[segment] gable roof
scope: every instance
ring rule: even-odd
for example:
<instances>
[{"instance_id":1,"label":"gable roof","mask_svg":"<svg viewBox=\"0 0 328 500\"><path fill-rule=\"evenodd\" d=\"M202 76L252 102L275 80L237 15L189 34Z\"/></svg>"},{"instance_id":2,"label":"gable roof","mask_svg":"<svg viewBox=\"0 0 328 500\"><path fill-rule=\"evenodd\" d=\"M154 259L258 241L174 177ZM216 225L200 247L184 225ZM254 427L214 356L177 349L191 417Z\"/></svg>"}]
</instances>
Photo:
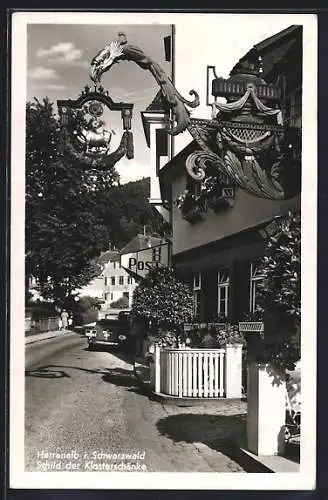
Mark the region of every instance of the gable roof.
<instances>
[{"instance_id":1,"label":"gable roof","mask_svg":"<svg viewBox=\"0 0 328 500\"><path fill-rule=\"evenodd\" d=\"M167 102L164 100L163 95L161 90L159 90L152 101L148 106L146 109L146 112L166 112L169 110Z\"/></svg>"},{"instance_id":2,"label":"gable roof","mask_svg":"<svg viewBox=\"0 0 328 500\"><path fill-rule=\"evenodd\" d=\"M146 236L142 234L137 234L126 246L121 249L120 254L124 254L136 252L142 250L165 243L165 240L162 238L151 236Z\"/></svg>"},{"instance_id":3,"label":"gable roof","mask_svg":"<svg viewBox=\"0 0 328 500\"><path fill-rule=\"evenodd\" d=\"M119 259L119 251L117 250L109 250L104 252L103 252L96 260L98 264L103 265L107 264L110 261L118 261Z\"/></svg>"},{"instance_id":4,"label":"gable roof","mask_svg":"<svg viewBox=\"0 0 328 500\"><path fill-rule=\"evenodd\" d=\"M148 106L145 111L141 111L141 115L143 127L148 148L150 146L150 123L155 121L164 123L169 113L169 107L166 101L164 100L163 95L160 89L155 96L153 100Z\"/></svg>"},{"instance_id":5,"label":"gable roof","mask_svg":"<svg viewBox=\"0 0 328 500\"><path fill-rule=\"evenodd\" d=\"M293 59L292 52L297 51L302 55L302 37L303 29L301 25L292 25L284 30L254 45L254 48L262 58L263 72L261 76L268 81L274 80L279 72L278 66L283 63L287 63ZM302 64L302 57L300 57L300 64Z\"/></svg>"}]
</instances>

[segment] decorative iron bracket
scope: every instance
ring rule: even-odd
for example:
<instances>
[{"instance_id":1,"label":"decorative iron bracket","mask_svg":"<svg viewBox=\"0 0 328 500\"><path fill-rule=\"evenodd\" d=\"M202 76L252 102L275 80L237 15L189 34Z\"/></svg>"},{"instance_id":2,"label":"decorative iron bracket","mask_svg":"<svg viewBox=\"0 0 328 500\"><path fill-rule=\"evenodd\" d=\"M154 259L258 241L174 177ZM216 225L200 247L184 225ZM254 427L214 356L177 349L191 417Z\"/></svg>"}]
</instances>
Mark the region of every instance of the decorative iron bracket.
<instances>
[{"instance_id":1,"label":"decorative iron bracket","mask_svg":"<svg viewBox=\"0 0 328 500\"><path fill-rule=\"evenodd\" d=\"M58 111L63 125L67 125L67 119L69 119L72 110L78 110L83 108L88 102L93 101L103 103L110 111L121 111L123 122L123 126L124 130L131 130L131 122L134 104L121 102L114 102L110 96L108 91L101 86L97 87L95 86L93 91L89 86L86 85L80 96L75 100L70 99L62 100L57 100Z\"/></svg>"}]
</instances>

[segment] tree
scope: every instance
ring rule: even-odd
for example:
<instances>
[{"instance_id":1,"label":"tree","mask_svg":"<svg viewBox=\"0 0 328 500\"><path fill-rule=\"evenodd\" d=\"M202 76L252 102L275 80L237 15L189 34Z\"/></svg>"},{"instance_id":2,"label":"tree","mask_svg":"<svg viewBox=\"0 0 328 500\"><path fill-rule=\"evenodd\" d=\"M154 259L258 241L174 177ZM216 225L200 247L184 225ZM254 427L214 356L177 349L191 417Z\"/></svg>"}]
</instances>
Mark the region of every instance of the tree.
<instances>
[{"instance_id":1,"label":"tree","mask_svg":"<svg viewBox=\"0 0 328 500\"><path fill-rule=\"evenodd\" d=\"M178 279L174 269L166 267L152 269L140 283L134 291L132 309L132 317L138 321L151 322L151 328L155 335L159 328L166 330L171 330L175 335L177 340L183 323L190 320L193 309L192 292L190 287Z\"/></svg>"},{"instance_id":2,"label":"tree","mask_svg":"<svg viewBox=\"0 0 328 500\"><path fill-rule=\"evenodd\" d=\"M72 155L65 142L58 118L54 112L52 103L46 98L41 102L37 100L27 103L26 115L26 277L33 275L37 280L39 291L44 298L54 300L60 306L75 289L81 288L100 272L94 264L94 260L102 251L107 250L109 241L118 248L123 246L146 226L148 231L163 234L166 230L160 215L149 204L150 179L119 185L119 177L115 169L97 163L97 168L90 166L90 158L83 160L83 154ZM78 129L85 121L84 113L77 113L74 127ZM74 136L72 127L69 132Z\"/></svg>"},{"instance_id":3,"label":"tree","mask_svg":"<svg viewBox=\"0 0 328 500\"><path fill-rule=\"evenodd\" d=\"M97 191L109 187L119 179L114 169L110 171L94 171L73 157L62 148L59 122L53 111L53 104L46 98L42 103L37 100L32 103L27 103L26 120L26 273L36 277L42 296L61 304L76 289L88 283L99 272L92 261L107 245L107 231L96 211Z\"/></svg>"},{"instance_id":4,"label":"tree","mask_svg":"<svg viewBox=\"0 0 328 500\"><path fill-rule=\"evenodd\" d=\"M278 222L277 230L269 237L262 262L262 268L261 272L264 278L260 286L259 304L264 316L265 326L265 334L262 352L260 354L260 360L269 361L283 368L293 369L296 361L300 358L300 332L301 310L301 221L300 214L290 214L286 217L282 217Z\"/></svg>"},{"instance_id":5,"label":"tree","mask_svg":"<svg viewBox=\"0 0 328 500\"><path fill-rule=\"evenodd\" d=\"M124 309L129 307L129 301L128 297L123 296L118 299L110 304L110 306L111 308Z\"/></svg>"},{"instance_id":6,"label":"tree","mask_svg":"<svg viewBox=\"0 0 328 500\"><path fill-rule=\"evenodd\" d=\"M118 248L121 248L127 243L138 233L143 233L145 225L148 233L155 233L161 236L167 234L167 226L160 215L149 202L150 190L150 178L144 178L137 181L115 186L97 193L97 212L107 229L108 233L108 240Z\"/></svg>"}]
</instances>

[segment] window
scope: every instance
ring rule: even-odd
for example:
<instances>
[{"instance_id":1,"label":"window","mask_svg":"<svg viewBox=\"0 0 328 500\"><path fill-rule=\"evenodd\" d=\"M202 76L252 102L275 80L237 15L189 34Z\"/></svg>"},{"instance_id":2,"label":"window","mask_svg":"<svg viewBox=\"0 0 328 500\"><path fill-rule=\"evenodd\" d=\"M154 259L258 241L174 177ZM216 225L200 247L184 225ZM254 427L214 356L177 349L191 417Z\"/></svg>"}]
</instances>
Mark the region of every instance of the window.
<instances>
[{"instance_id":1,"label":"window","mask_svg":"<svg viewBox=\"0 0 328 500\"><path fill-rule=\"evenodd\" d=\"M110 300L113 300L113 293L110 293Z\"/></svg>"},{"instance_id":2,"label":"window","mask_svg":"<svg viewBox=\"0 0 328 500\"><path fill-rule=\"evenodd\" d=\"M107 286L108 284L108 279L106 276L104 279L104 285Z\"/></svg>"},{"instance_id":3,"label":"window","mask_svg":"<svg viewBox=\"0 0 328 500\"><path fill-rule=\"evenodd\" d=\"M116 269L116 263L117 262L113 261L113 268Z\"/></svg>"},{"instance_id":4,"label":"window","mask_svg":"<svg viewBox=\"0 0 328 500\"><path fill-rule=\"evenodd\" d=\"M195 318L199 317L200 313L200 309L201 291L201 276L202 275L198 274L194 276L193 283L193 312L194 318Z\"/></svg>"},{"instance_id":5,"label":"window","mask_svg":"<svg viewBox=\"0 0 328 500\"><path fill-rule=\"evenodd\" d=\"M111 277L111 285L115 285L115 276L113 277Z\"/></svg>"},{"instance_id":6,"label":"window","mask_svg":"<svg viewBox=\"0 0 328 500\"><path fill-rule=\"evenodd\" d=\"M119 285L123 285L124 283L124 276L119 276Z\"/></svg>"},{"instance_id":7,"label":"window","mask_svg":"<svg viewBox=\"0 0 328 500\"><path fill-rule=\"evenodd\" d=\"M152 258L153 262L161 262L161 257L162 247L158 246L160 247L157 247L153 248L152 253Z\"/></svg>"},{"instance_id":8,"label":"window","mask_svg":"<svg viewBox=\"0 0 328 500\"><path fill-rule=\"evenodd\" d=\"M252 262L250 268L250 293L249 308L250 312L255 312L257 304L258 290L259 283L263 280L263 275L261 274L259 262L257 260L256 262Z\"/></svg>"},{"instance_id":9,"label":"window","mask_svg":"<svg viewBox=\"0 0 328 500\"><path fill-rule=\"evenodd\" d=\"M163 157L167 157L168 155L168 136L165 129L156 129L156 175L158 176L161 165L160 164L160 158Z\"/></svg>"},{"instance_id":10,"label":"window","mask_svg":"<svg viewBox=\"0 0 328 500\"><path fill-rule=\"evenodd\" d=\"M127 278L127 284L133 284L133 278L129 276Z\"/></svg>"},{"instance_id":11,"label":"window","mask_svg":"<svg viewBox=\"0 0 328 500\"><path fill-rule=\"evenodd\" d=\"M217 310L218 316L228 316L229 292L229 269L223 269L218 271L218 297Z\"/></svg>"}]
</instances>

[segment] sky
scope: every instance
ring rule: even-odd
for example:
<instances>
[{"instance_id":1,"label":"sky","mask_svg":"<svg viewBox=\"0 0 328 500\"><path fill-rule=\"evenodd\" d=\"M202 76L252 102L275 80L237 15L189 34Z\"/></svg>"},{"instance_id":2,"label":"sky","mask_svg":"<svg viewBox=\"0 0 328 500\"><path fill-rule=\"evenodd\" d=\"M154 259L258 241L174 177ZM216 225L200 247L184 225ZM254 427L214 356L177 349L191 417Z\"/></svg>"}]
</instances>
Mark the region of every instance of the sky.
<instances>
[{"instance_id":1,"label":"sky","mask_svg":"<svg viewBox=\"0 0 328 500\"><path fill-rule=\"evenodd\" d=\"M92 83L89 76L90 61L109 41L117 39L117 33L121 30L127 34L129 43L142 47L146 54L158 62L167 74L171 76L171 63L165 61L164 44L164 37L171 34L171 25L103 25L29 24L27 32L27 99L31 100L35 97L42 100L47 95L54 104L58 99L77 98L84 86ZM103 75L101 83L114 100L134 103L132 128L134 139L135 156L133 160L122 159L116 166L121 178L122 183L151 175L148 160L149 154L143 130L140 112L145 110L158 92L158 86L150 73L139 68L136 64L129 62L121 62ZM113 111L103 114L109 129L115 132L112 141L112 150L116 149L122 135L122 121L120 113Z\"/></svg>"},{"instance_id":2,"label":"sky","mask_svg":"<svg viewBox=\"0 0 328 500\"><path fill-rule=\"evenodd\" d=\"M159 63L167 74L171 75L171 63L165 61L164 44L164 37L171 34L171 24L129 24L125 25L111 24L63 24L58 22L50 24L30 23L27 26L27 99L31 100L35 97L41 99L47 96L55 103L57 99L71 98L76 99L85 85L92 83L89 76L90 61L110 40L116 40L118 31L126 32L129 43L141 47L145 53ZM140 112L145 110L159 89L152 75L130 62L120 62L102 76L102 84L108 91L114 101L134 102L132 129L134 136L135 157L132 161L124 158L116 165L122 183L150 176L149 153L143 130ZM275 22L261 22L258 16L247 15L247 29L238 29L238 34L230 45L228 50L222 50L219 42L217 60L212 62L216 67L217 73L222 76L228 76L230 70L240 57L255 44L292 24L289 20L275 18ZM104 114L109 129L115 131L111 145L113 151L118 146L122 133L122 123L119 111ZM244 18L237 19L230 16L219 25L218 37L225 39L231 36L232 27L236 28L238 22L245 26ZM197 60L200 70L206 71L205 53L204 62ZM192 43L198 43L195 38L188 34Z\"/></svg>"}]
</instances>

